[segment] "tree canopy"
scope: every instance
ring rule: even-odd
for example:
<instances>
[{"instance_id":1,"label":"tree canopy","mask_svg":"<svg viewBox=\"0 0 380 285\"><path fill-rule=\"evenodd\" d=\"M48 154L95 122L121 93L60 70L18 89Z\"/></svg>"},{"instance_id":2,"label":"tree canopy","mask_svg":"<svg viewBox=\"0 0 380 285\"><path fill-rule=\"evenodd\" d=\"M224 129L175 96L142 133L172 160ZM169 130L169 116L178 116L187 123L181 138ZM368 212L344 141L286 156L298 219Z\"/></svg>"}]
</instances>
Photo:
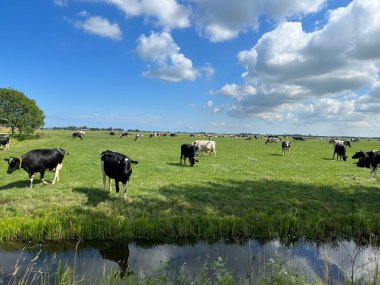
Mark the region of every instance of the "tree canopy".
<instances>
[{"instance_id":1,"label":"tree canopy","mask_svg":"<svg viewBox=\"0 0 380 285\"><path fill-rule=\"evenodd\" d=\"M17 128L20 134L30 134L34 132L34 130L44 125L44 120L45 116L42 110L37 106L35 101L25 96L23 93L11 88L0 88L0 123L10 128L13 135Z\"/></svg>"}]
</instances>

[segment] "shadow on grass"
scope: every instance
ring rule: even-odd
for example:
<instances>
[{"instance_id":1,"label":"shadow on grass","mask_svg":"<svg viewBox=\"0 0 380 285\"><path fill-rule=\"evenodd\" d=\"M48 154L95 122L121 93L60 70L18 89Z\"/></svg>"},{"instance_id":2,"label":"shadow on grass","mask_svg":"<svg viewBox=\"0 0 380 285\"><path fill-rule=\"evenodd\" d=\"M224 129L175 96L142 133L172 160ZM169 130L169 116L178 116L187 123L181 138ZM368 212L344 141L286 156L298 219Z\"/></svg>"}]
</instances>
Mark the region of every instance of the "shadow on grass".
<instances>
[{"instance_id":1,"label":"shadow on grass","mask_svg":"<svg viewBox=\"0 0 380 285\"><path fill-rule=\"evenodd\" d=\"M8 190L12 188L19 188L23 189L26 188L30 188L30 181L28 180L29 181L21 180L23 181L18 181L12 182L6 185L4 185L0 187L0 191L4 190ZM37 183L33 183L33 185L35 184ZM40 181L36 182L39 183L39 182Z\"/></svg>"},{"instance_id":2,"label":"shadow on grass","mask_svg":"<svg viewBox=\"0 0 380 285\"><path fill-rule=\"evenodd\" d=\"M87 188L84 187L80 188L74 188L73 191L87 196L87 201L85 205L92 207L96 207L98 204L107 200L111 200L110 196L109 195L110 192L99 188Z\"/></svg>"},{"instance_id":3,"label":"shadow on grass","mask_svg":"<svg viewBox=\"0 0 380 285\"><path fill-rule=\"evenodd\" d=\"M175 163L166 163L167 165L179 167L189 167L191 166L187 163L185 164Z\"/></svg>"},{"instance_id":4,"label":"shadow on grass","mask_svg":"<svg viewBox=\"0 0 380 285\"><path fill-rule=\"evenodd\" d=\"M283 156L283 155L279 153L274 153L276 154L269 154L272 156Z\"/></svg>"}]
</instances>

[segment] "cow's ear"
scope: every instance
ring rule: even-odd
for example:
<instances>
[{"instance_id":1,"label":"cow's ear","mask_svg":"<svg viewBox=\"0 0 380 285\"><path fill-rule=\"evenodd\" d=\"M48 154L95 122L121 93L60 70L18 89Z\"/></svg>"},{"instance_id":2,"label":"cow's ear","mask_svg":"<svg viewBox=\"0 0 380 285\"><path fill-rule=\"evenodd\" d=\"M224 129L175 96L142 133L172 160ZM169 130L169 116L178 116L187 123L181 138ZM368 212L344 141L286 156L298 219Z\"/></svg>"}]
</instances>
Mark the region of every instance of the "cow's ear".
<instances>
[{"instance_id":1,"label":"cow's ear","mask_svg":"<svg viewBox=\"0 0 380 285\"><path fill-rule=\"evenodd\" d=\"M10 159L5 159L3 160L8 162L9 160Z\"/></svg>"}]
</instances>

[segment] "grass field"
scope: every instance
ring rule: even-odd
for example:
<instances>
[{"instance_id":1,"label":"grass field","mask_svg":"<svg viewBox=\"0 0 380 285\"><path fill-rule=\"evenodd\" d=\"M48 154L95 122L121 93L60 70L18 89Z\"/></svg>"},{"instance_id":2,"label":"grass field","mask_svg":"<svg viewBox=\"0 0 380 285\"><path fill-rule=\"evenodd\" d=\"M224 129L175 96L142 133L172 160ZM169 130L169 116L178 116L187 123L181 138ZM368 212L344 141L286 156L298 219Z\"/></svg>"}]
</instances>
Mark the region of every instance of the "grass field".
<instances>
[{"instance_id":1,"label":"grass field","mask_svg":"<svg viewBox=\"0 0 380 285\"><path fill-rule=\"evenodd\" d=\"M333 146L322 140L292 141L291 154L283 157L280 144L265 144L264 139L254 140L215 138L218 156L199 156L199 162L193 167L179 165L180 145L193 141L188 135L150 139L148 135L135 142L133 138L111 137L108 132L87 132L85 140L72 139L70 131L40 131L38 139L19 141L12 139L10 150L0 152L0 240L27 240L79 238L84 239L150 238L158 240L205 239L279 238L284 240L302 237L315 240L321 240L338 238L375 239L380 236L380 180L371 179L368 169L358 168L350 158L357 149L367 150L380 149L380 142L363 140L348 150L349 159L345 162L332 159ZM7 164L3 158L22 155L33 149L61 147L69 153L64 160L59 182L54 185L42 185L37 174L33 189L29 189L28 174L23 170L19 170L10 175L6 174ZM111 193L103 191L100 164L100 153L108 149L124 153L140 163L133 166L133 173L128 188L127 200L123 201L121 194L116 201L114 186ZM53 178L53 173L48 172L44 178L50 182Z\"/></svg>"}]
</instances>

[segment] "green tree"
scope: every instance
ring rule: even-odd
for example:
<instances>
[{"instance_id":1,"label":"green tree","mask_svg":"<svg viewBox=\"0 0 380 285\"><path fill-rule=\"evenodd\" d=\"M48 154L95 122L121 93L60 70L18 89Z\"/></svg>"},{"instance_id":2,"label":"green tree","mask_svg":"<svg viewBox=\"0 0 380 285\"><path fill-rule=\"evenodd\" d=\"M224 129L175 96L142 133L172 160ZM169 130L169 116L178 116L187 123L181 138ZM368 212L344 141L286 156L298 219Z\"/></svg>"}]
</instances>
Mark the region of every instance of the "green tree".
<instances>
[{"instance_id":1,"label":"green tree","mask_svg":"<svg viewBox=\"0 0 380 285\"><path fill-rule=\"evenodd\" d=\"M43 111L36 105L35 101L25 96L23 93L11 88L0 88L0 122L11 129L12 136L15 132L17 128L20 134L30 134L34 132L34 130L44 125L44 119L45 117Z\"/></svg>"}]
</instances>

